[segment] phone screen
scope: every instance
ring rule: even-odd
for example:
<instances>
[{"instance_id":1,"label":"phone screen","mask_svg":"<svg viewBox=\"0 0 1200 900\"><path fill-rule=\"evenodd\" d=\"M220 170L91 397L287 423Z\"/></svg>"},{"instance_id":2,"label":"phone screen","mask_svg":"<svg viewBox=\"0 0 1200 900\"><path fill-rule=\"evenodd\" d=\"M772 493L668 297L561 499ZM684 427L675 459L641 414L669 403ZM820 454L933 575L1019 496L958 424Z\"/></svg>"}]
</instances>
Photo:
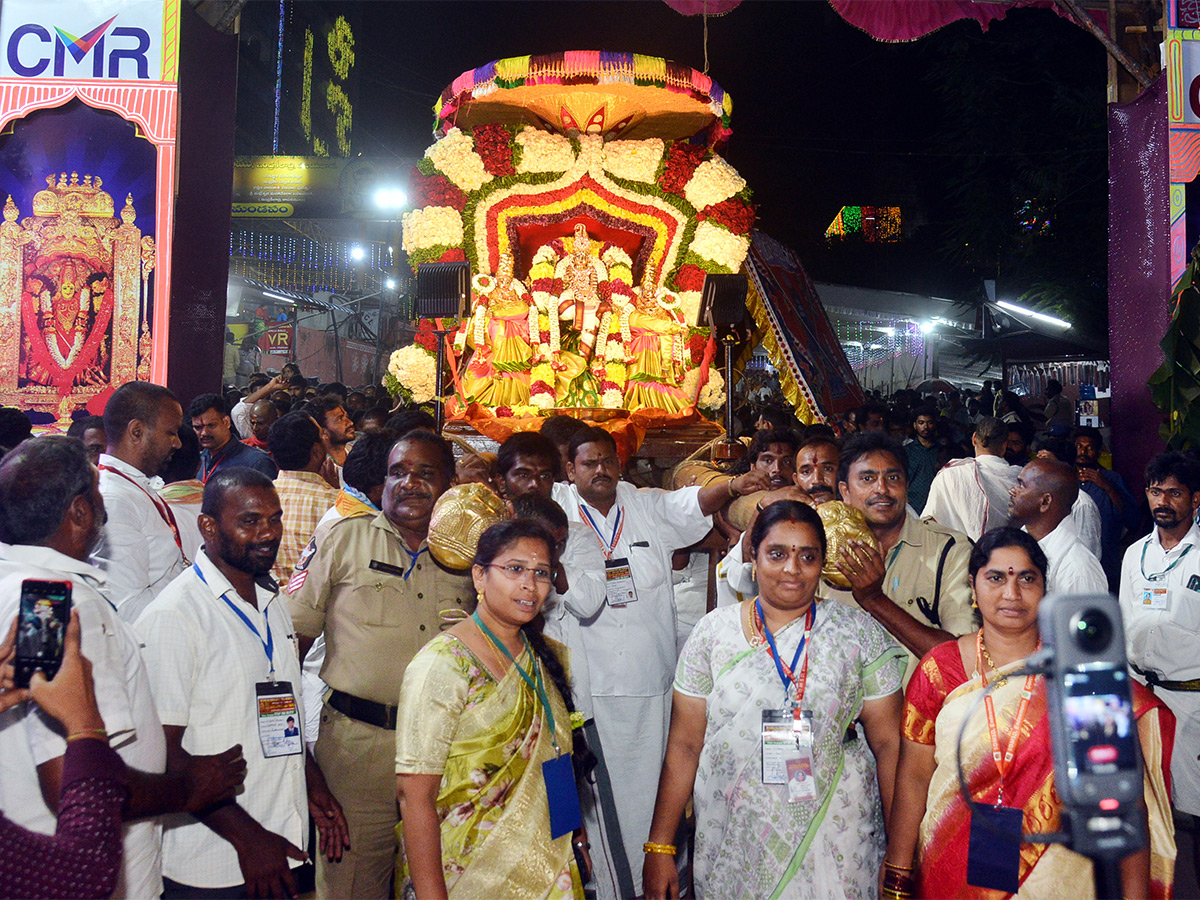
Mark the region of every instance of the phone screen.
<instances>
[{"instance_id":1,"label":"phone screen","mask_svg":"<svg viewBox=\"0 0 1200 900\"><path fill-rule=\"evenodd\" d=\"M49 679L57 673L62 657L66 630L70 615L71 599L71 583L28 579L23 581L19 606L14 673L18 687L27 687L32 674L40 668Z\"/></svg>"},{"instance_id":2,"label":"phone screen","mask_svg":"<svg viewBox=\"0 0 1200 900\"><path fill-rule=\"evenodd\" d=\"M1109 775L1137 769L1136 728L1126 673L1118 668L1105 670L1063 673L1064 704L1068 728L1071 774Z\"/></svg>"}]
</instances>

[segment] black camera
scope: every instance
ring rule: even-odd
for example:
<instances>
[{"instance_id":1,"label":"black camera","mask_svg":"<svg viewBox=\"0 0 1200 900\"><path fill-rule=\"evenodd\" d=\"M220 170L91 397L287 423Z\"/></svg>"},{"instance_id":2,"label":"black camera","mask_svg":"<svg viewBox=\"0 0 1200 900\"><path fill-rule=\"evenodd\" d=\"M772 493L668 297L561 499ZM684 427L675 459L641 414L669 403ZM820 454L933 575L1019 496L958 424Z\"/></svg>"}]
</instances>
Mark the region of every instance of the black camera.
<instances>
[{"instance_id":1,"label":"black camera","mask_svg":"<svg viewBox=\"0 0 1200 900\"><path fill-rule=\"evenodd\" d=\"M1071 848L1091 858L1120 859L1144 845L1142 801L1143 785L1141 756L1125 654L1125 641L1118 602L1110 595L1052 595L1040 602L1039 616L1057 790L1064 804L1064 828L1069 831Z\"/></svg>"}]
</instances>

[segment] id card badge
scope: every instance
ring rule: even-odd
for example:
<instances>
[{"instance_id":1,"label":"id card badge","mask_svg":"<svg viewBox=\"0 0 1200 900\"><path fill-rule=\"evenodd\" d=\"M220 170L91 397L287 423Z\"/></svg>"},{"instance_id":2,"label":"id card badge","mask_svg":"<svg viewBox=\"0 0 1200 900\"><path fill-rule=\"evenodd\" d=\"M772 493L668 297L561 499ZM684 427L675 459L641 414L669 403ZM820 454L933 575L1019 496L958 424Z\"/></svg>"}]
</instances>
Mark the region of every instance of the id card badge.
<instances>
[{"instance_id":1,"label":"id card badge","mask_svg":"<svg viewBox=\"0 0 1200 900\"><path fill-rule=\"evenodd\" d=\"M794 718L791 710L768 709L761 711L761 742L762 780L763 784L785 785L788 779L787 763L798 755L794 727Z\"/></svg>"},{"instance_id":2,"label":"id card badge","mask_svg":"<svg viewBox=\"0 0 1200 900\"><path fill-rule=\"evenodd\" d=\"M543 763L543 774L549 806L551 834L552 840L582 828L582 817L578 792L575 781L571 754L564 754Z\"/></svg>"},{"instance_id":3,"label":"id card badge","mask_svg":"<svg viewBox=\"0 0 1200 900\"><path fill-rule=\"evenodd\" d=\"M301 728L301 718L290 682L256 683L257 720L260 743L265 758L271 758L303 754L304 746Z\"/></svg>"},{"instance_id":4,"label":"id card badge","mask_svg":"<svg viewBox=\"0 0 1200 900\"><path fill-rule=\"evenodd\" d=\"M606 586L606 598L609 606L621 607L638 600L628 559L624 558L606 560L605 564Z\"/></svg>"},{"instance_id":5,"label":"id card badge","mask_svg":"<svg viewBox=\"0 0 1200 900\"><path fill-rule=\"evenodd\" d=\"M801 747L796 756L786 762L787 777L788 799L791 803L817 800L817 794L811 752L811 747Z\"/></svg>"},{"instance_id":6,"label":"id card badge","mask_svg":"<svg viewBox=\"0 0 1200 900\"><path fill-rule=\"evenodd\" d=\"M1164 583L1151 582L1143 586L1141 594L1141 608L1155 610L1167 610L1169 606L1169 587Z\"/></svg>"},{"instance_id":7,"label":"id card badge","mask_svg":"<svg viewBox=\"0 0 1200 900\"><path fill-rule=\"evenodd\" d=\"M1023 817L1021 809L977 803L972 803L966 878L968 884L975 887L996 890L1015 895L1019 888L1019 867Z\"/></svg>"}]
</instances>

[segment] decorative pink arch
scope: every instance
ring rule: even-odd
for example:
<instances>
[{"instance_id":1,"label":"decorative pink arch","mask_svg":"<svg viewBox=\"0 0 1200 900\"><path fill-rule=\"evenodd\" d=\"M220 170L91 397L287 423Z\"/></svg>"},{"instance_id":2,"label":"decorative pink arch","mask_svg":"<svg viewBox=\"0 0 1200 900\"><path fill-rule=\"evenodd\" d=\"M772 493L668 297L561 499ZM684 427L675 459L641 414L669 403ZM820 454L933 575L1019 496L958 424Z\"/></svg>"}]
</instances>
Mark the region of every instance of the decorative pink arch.
<instances>
[{"instance_id":1,"label":"decorative pink arch","mask_svg":"<svg viewBox=\"0 0 1200 900\"><path fill-rule=\"evenodd\" d=\"M167 346L173 234L175 169L178 99L178 86L172 82L121 83L111 84L98 81L0 78L0 129L38 109L57 108L76 98L91 107L111 111L136 124L142 135L156 147L156 254L154 274L153 348L150 381L165 385L167 377Z\"/></svg>"}]
</instances>

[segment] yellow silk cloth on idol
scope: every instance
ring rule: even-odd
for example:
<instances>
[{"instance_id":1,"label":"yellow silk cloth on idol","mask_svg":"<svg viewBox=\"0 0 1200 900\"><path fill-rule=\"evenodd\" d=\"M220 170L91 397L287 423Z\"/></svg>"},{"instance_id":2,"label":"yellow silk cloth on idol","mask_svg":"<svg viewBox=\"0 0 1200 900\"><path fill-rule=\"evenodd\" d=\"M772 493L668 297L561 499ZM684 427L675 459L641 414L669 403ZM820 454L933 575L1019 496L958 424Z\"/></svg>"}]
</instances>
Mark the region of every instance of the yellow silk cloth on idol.
<instances>
[{"instance_id":1,"label":"yellow silk cloth on idol","mask_svg":"<svg viewBox=\"0 0 1200 900\"><path fill-rule=\"evenodd\" d=\"M529 371L532 353L528 332L528 308L521 304L504 304L489 316L487 327L488 347L475 347L474 354L462 378L463 388L468 398L491 407L511 407L528 405L530 395Z\"/></svg>"},{"instance_id":2,"label":"yellow silk cloth on idol","mask_svg":"<svg viewBox=\"0 0 1200 900\"><path fill-rule=\"evenodd\" d=\"M634 410L646 408L661 409L671 413L681 412L689 405L688 399L679 388L670 383L663 371L670 367L670 354L663 349L664 336L653 328L653 323L664 321L638 312L631 315L631 341L629 352L632 361L629 367L624 404L627 409ZM643 327L646 322L650 327Z\"/></svg>"},{"instance_id":3,"label":"yellow silk cloth on idol","mask_svg":"<svg viewBox=\"0 0 1200 900\"><path fill-rule=\"evenodd\" d=\"M397 719L397 771L401 773L443 773L436 805L441 827L442 862L450 900L502 897L517 900L563 900L584 897L568 834L552 840L542 764L555 756L547 719L535 692L529 689L513 666L498 684L469 649L452 635L441 634L418 652L405 673ZM561 752L571 751L570 724L566 706L543 670L545 686L551 702ZM396 894L400 899L410 878L404 848L404 824L397 826L398 847ZM524 652L516 661L532 675L530 655Z\"/></svg>"}]
</instances>

